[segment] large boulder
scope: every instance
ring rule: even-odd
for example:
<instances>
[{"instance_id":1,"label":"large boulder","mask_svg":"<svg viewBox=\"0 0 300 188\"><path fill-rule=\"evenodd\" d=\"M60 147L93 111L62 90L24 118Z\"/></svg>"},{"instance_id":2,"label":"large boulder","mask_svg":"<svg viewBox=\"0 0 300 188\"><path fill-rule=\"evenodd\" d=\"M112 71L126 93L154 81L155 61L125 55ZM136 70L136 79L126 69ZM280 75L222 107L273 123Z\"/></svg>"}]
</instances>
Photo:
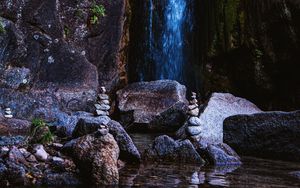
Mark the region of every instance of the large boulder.
<instances>
[{"instance_id":1,"label":"large boulder","mask_svg":"<svg viewBox=\"0 0 300 188\"><path fill-rule=\"evenodd\" d=\"M248 115L238 115L227 118L224 122L224 142L228 144L232 147L239 153L243 155L247 155L292 161L300 161L300 111L296 111L294 112L271 112Z\"/></svg>"},{"instance_id":2,"label":"large boulder","mask_svg":"<svg viewBox=\"0 0 300 188\"><path fill-rule=\"evenodd\" d=\"M1 26L0 37L0 107L11 107L15 117L22 119L31 119L37 116L46 116L50 119L60 119L60 111L70 113L76 111L89 111L96 100L99 83L105 86L111 91L117 87L121 81L120 72L124 73L125 68L121 70L120 66L125 63L120 58L120 52L125 54L124 50L119 51L127 44L121 43L123 30L125 7L126 1L121 0L101 2L106 10L106 16L100 19L94 24L89 23L91 16L91 8L100 2L94 2L85 0L79 2L69 1L50 1L44 2L36 0L29 0L25 2L21 0L17 0L13 3L9 0L2 0L0 7L0 22ZM66 119L72 121L74 117Z\"/></svg>"},{"instance_id":3,"label":"large boulder","mask_svg":"<svg viewBox=\"0 0 300 188\"><path fill-rule=\"evenodd\" d=\"M129 163L138 162L140 162L141 158L141 156L137 148L133 142L131 138L124 129L122 125L119 123L113 120L111 120L107 125L109 129L109 133L113 135L118 144L120 151L120 159Z\"/></svg>"},{"instance_id":4,"label":"large boulder","mask_svg":"<svg viewBox=\"0 0 300 188\"><path fill-rule=\"evenodd\" d=\"M164 162L174 162L179 163L204 164L204 161L196 150L192 143L188 140L178 141L176 141L170 137L165 135L156 138L153 143L152 146L145 151L145 160L149 161Z\"/></svg>"},{"instance_id":5,"label":"large boulder","mask_svg":"<svg viewBox=\"0 0 300 188\"><path fill-rule=\"evenodd\" d=\"M106 116L95 117L89 116L81 116L81 119L78 121L76 126L72 134L73 137L76 138L89 134L96 132L101 126L101 125L105 125L109 128L109 133L113 135L118 144L120 151L120 159L127 162L131 163L136 162L140 162L141 158L140 154L133 142L131 138L124 129L122 125Z\"/></svg>"},{"instance_id":6,"label":"large boulder","mask_svg":"<svg viewBox=\"0 0 300 188\"><path fill-rule=\"evenodd\" d=\"M118 184L119 178L118 168L117 164L119 156L119 148L116 142L111 134L101 135L94 134L96 135L87 135L79 138L75 140L71 147L72 156L76 164L80 171L81 175L88 184L101 185L114 185Z\"/></svg>"},{"instance_id":7,"label":"large boulder","mask_svg":"<svg viewBox=\"0 0 300 188\"><path fill-rule=\"evenodd\" d=\"M107 116L97 116L97 117L87 115L89 116L82 116L77 123L75 128L72 134L73 138L77 138L82 136L96 132L100 127L102 125L107 125L110 120L111 119Z\"/></svg>"},{"instance_id":8,"label":"large boulder","mask_svg":"<svg viewBox=\"0 0 300 188\"><path fill-rule=\"evenodd\" d=\"M232 94L226 93L213 93L207 105L202 113L201 113L199 118L189 119L188 123L185 130L191 135L193 135L201 144L205 148L208 146L206 145L223 143L223 123L224 119L230 116L240 114L252 114L262 112L259 108L249 101L245 99L233 96Z\"/></svg>"},{"instance_id":9,"label":"large boulder","mask_svg":"<svg viewBox=\"0 0 300 188\"><path fill-rule=\"evenodd\" d=\"M186 88L182 85L175 81L167 80L159 80L161 81L144 82L134 83L129 85L125 88L117 92L118 109L120 113L121 123L127 128L134 131L142 130L159 131L164 131L168 132L171 131L175 131L182 125L186 118L185 116L187 108L186 92Z\"/></svg>"},{"instance_id":10,"label":"large boulder","mask_svg":"<svg viewBox=\"0 0 300 188\"><path fill-rule=\"evenodd\" d=\"M0 135L25 135L29 133L31 123L29 121L18 119L13 119L15 118L10 119L6 118L1 118L0 116Z\"/></svg>"},{"instance_id":11,"label":"large boulder","mask_svg":"<svg viewBox=\"0 0 300 188\"><path fill-rule=\"evenodd\" d=\"M219 143L221 144L213 144L208 146L205 152L207 157L208 157L209 162L216 166L221 166L236 165L240 165L242 164L240 158L237 154L231 147L224 143Z\"/></svg>"}]
</instances>

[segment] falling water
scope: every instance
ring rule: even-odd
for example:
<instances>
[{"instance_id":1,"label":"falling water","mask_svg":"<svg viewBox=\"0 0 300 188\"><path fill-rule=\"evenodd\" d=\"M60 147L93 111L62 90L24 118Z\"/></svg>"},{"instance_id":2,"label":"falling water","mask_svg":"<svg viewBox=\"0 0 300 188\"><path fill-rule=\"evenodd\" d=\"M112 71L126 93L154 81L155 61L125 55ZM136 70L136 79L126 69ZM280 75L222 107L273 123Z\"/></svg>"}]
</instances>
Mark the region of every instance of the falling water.
<instances>
[{"instance_id":1,"label":"falling water","mask_svg":"<svg viewBox=\"0 0 300 188\"><path fill-rule=\"evenodd\" d=\"M187 60L185 51L187 47L185 39L191 25L191 12L189 9L189 4L193 0L166 0L162 1L156 0L148 0L143 3L145 13L143 13L145 17L140 17L138 18L144 20L143 37L144 42L140 47L140 51L143 55L135 53L141 57L138 61L137 65L138 81L144 81L166 79L176 80L183 83L184 81L184 66Z\"/></svg>"},{"instance_id":2,"label":"falling water","mask_svg":"<svg viewBox=\"0 0 300 188\"><path fill-rule=\"evenodd\" d=\"M186 7L186 0L168 0L164 13L164 22L165 24L162 33L162 46L161 57L160 61L156 61L156 79L171 79L181 81L183 80L183 74L184 56L183 52L184 42L184 35L183 31Z\"/></svg>"}]
</instances>

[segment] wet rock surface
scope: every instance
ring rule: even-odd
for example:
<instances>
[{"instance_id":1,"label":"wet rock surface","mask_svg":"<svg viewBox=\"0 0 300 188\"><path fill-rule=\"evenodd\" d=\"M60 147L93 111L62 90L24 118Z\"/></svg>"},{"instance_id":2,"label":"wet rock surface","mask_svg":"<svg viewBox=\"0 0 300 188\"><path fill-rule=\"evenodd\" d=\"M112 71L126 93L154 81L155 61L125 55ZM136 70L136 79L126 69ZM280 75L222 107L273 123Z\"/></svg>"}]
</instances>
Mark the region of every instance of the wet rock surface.
<instances>
[{"instance_id":1,"label":"wet rock surface","mask_svg":"<svg viewBox=\"0 0 300 188\"><path fill-rule=\"evenodd\" d=\"M31 150L31 146L24 145L22 146L1 146L0 180L0 184L3 186L23 186L46 185L79 185L80 183L78 176L75 165L69 157L60 154L60 157L53 156L49 157L50 156L47 152L48 150L49 154L53 149L51 145L45 147L41 145L35 146L35 148ZM60 163L58 164L53 160L49 158L60 158ZM36 160L35 155L37 158Z\"/></svg>"},{"instance_id":2,"label":"wet rock surface","mask_svg":"<svg viewBox=\"0 0 300 188\"><path fill-rule=\"evenodd\" d=\"M227 118L224 122L224 142L232 147L241 154L262 157L292 161L299 161L300 151L299 145L300 141L299 137L300 131L300 114L299 110L294 112L273 112L261 113L250 115L238 115Z\"/></svg>"},{"instance_id":3,"label":"wet rock surface","mask_svg":"<svg viewBox=\"0 0 300 188\"><path fill-rule=\"evenodd\" d=\"M208 146L205 152L208 157L209 161L214 165L219 166L238 165L241 165L242 163L240 158L235 151L226 144L224 143L219 143L221 144L216 144L210 145Z\"/></svg>"},{"instance_id":4,"label":"wet rock surface","mask_svg":"<svg viewBox=\"0 0 300 188\"><path fill-rule=\"evenodd\" d=\"M88 184L104 185L114 185L118 184L119 178L117 163L119 156L119 149L117 143L114 139L112 135L108 134L103 136L95 135L87 135L82 137L78 139L74 142L72 155L74 159L76 164L77 164L81 174L84 179Z\"/></svg>"},{"instance_id":5,"label":"wet rock surface","mask_svg":"<svg viewBox=\"0 0 300 188\"><path fill-rule=\"evenodd\" d=\"M170 137L165 135L156 138L153 143L151 147L145 151L145 156L144 156L146 161L167 162L187 163L196 164L204 164L204 161L198 153L191 142L189 140L177 141L176 141Z\"/></svg>"},{"instance_id":6,"label":"wet rock surface","mask_svg":"<svg viewBox=\"0 0 300 188\"><path fill-rule=\"evenodd\" d=\"M0 116L0 135L23 135L28 133L30 128L30 122L26 120L17 119L13 118L1 118Z\"/></svg>"},{"instance_id":7,"label":"wet rock surface","mask_svg":"<svg viewBox=\"0 0 300 188\"><path fill-rule=\"evenodd\" d=\"M118 144L120 151L120 159L127 162L128 163L136 163L141 161L141 157L140 152L139 152L131 138L124 129L122 125L119 123L113 120L111 120L107 125L109 129L109 133L113 135L115 139Z\"/></svg>"},{"instance_id":8,"label":"wet rock surface","mask_svg":"<svg viewBox=\"0 0 300 188\"><path fill-rule=\"evenodd\" d=\"M99 83L105 84L111 92L120 83L119 66L120 62L118 54L121 47L120 42L123 29L125 5L125 1L120 0L112 2L97 2L83 1L79 2L67 1L51 1L43 2L34 0L24 1L18 0L13 2L5 0L0 4L0 20L1 24L0 45L0 106L7 106L11 108L16 118L25 119L31 119L38 116L44 116L50 119L59 119L62 112L89 111L96 100ZM101 3L105 8L107 14L94 25L89 22L91 15L91 7Z\"/></svg>"},{"instance_id":9,"label":"wet rock surface","mask_svg":"<svg viewBox=\"0 0 300 188\"><path fill-rule=\"evenodd\" d=\"M187 123L195 126L195 129L189 129L189 134L194 134L194 138L200 142L205 147L206 145L213 144L223 143L223 123L224 119L230 116L240 114L251 114L261 112L261 110L252 103L242 98L236 97L230 94L226 93L213 93L204 110L200 115L199 118L195 118ZM194 125L197 124L197 126Z\"/></svg>"},{"instance_id":10,"label":"wet rock surface","mask_svg":"<svg viewBox=\"0 0 300 188\"><path fill-rule=\"evenodd\" d=\"M135 83L131 84L123 89L117 92L118 109L121 115L120 114L121 123L128 129L135 131L141 130L158 131L162 130L167 131L173 131L178 129L185 120L186 109L183 106L187 105L186 94L186 88L182 85L175 81L165 80L159 81L145 82ZM168 111L175 112L177 111L177 113L168 113ZM159 121L154 119L159 119Z\"/></svg>"}]
</instances>

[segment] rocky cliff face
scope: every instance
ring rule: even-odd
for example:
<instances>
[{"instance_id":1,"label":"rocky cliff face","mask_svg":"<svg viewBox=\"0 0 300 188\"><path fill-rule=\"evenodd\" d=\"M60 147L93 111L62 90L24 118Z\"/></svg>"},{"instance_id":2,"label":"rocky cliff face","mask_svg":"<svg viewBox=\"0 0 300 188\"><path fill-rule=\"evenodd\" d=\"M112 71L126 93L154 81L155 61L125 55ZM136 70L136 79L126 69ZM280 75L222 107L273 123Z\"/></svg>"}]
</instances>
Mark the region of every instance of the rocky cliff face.
<instances>
[{"instance_id":1,"label":"rocky cliff face","mask_svg":"<svg viewBox=\"0 0 300 188\"><path fill-rule=\"evenodd\" d=\"M126 2L122 0L108 1L101 0L91 1L85 0L81 1L73 0L49 0L45 1L35 0L3 0L0 5L0 95L0 106L10 106L15 111L20 111L22 107L23 112L18 112L17 116L22 117L33 116L30 112L34 109L47 107L56 108L73 111L80 110L86 110L89 102L95 100L97 90L100 85L104 85L111 89L116 88L120 81L120 75L119 66L122 64L120 60L119 51L121 47L121 38L123 33L124 15ZM91 10L97 6L103 6L105 10L103 15Z\"/></svg>"},{"instance_id":2,"label":"rocky cliff face","mask_svg":"<svg viewBox=\"0 0 300 188\"><path fill-rule=\"evenodd\" d=\"M300 66L299 62L300 30L300 5L299 1L289 0L268 0L264 1L256 0L237 0L217 1L201 0L197 1L196 30L196 41L198 55L195 57L198 63L194 67L199 70L202 83L202 92L206 95L213 91L228 91L244 97L251 100L260 106L265 109L278 109L287 110L296 109L300 104L299 70Z\"/></svg>"}]
</instances>

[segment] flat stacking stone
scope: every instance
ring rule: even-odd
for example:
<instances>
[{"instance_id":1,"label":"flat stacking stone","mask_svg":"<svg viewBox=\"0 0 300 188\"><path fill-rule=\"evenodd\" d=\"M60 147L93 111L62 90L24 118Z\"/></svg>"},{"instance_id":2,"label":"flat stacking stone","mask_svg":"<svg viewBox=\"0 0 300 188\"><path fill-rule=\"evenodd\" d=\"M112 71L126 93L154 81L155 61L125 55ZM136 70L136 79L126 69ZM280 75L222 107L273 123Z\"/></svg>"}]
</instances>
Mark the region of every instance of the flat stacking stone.
<instances>
[{"instance_id":1,"label":"flat stacking stone","mask_svg":"<svg viewBox=\"0 0 300 188\"><path fill-rule=\"evenodd\" d=\"M96 114L99 116L108 116L109 114L109 112L101 110L96 110Z\"/></svg>"},{"instance_id":2,"label":"flat stacking stone","mask_svg":"<svg viewBox=\"0 0 300 188\"><path fill-rule=\"evenodd\" d=\"M105 94L107 91L105 87L103 85L100 89L100 93Z\"/></svg>"},{"instance_id":3,"label":"flat stacking stone","mask_svg":"<svg viewBox=\"0 0 300 188\"><path fill-rule=\"evenodd\" d=\"M94 105L97 110L101 110L106 111L110 110L110 106L105 104L96 104Z\"/></svg>"},{"instance_id":4,"label":"flat stacking stone","mask_svg":"<svg viewBox=\"0 0 300 188\"><path fill-rule=\"evenodd\" d=\"M186 128L186 131L189 136L193 136L198 135L202 132L202 130L201 126L190 126Z\"/></svg>"},{"instance_id":5,"label":"flat stacking stone","mask_svg":"<svg viewBox=\"0 0 300 188\"><path fill-rule=\"evenodd\" d=\"M107 128L101 128L100 130L99 128L95 134L96 137L99 137L107 135L109 133L109 129Z\"/></svg>"},{"instance_id":6,"label":"flat stacking stone","mask_svg":"<svg viewBox=\"0 0 300 188\"><path fill-rule=\"evenodd\" d=\"M13 115L4 115L5 118L13 118Z\"/></svg>"},{"instance_id":7,"label":"flat stacking stone","mask_svg":"<svg viewBox=\"0 0 300 188\"><path fill-rule=\"evenodd\" d=\"M190 118L189 118L188 122L188 126L200 126L201 124L201 122L199 118L197 117L192 117Z\"/></svg>"},{"instance_id":8,"label":"flat stacking stone","mask_svg":"<svg viewBox=\"0 0 300 188\"><path fill-rule=\"evenodd\" d=\"M10 111L5 111L5 114L10 115L13 113Z\"/></svg>"},{"instance_id":9,"label":"flat stacking stone","mask_svg":"<svg viewBox=\"0 0 300 188\"><path fill-rule=\"evenodd\" d=\"M102 104L103 105L99 105L98 111L99 110L107 111L110 110L110 106L108 105Z\"/></svg>"},{"instance_id":10,"label":"flat stacking stone","mask_svg":"<svg viewBox=\"0 0 300 188\"><path fill-rule=\"evenodd\" d=\"M190 101L190 104L197 104L198 102L198 100L196 99L194 99Z\"/></svg>"},{"instance_id":11,"label":"flat stacking stone","mask_svg":"<svg viewBox=\"0 0 300 188\"><path fill-rule=\"evenodd\" d=\"M199 106L196 104L192 105L190 105L188 106L189 110L193 110L197 108Z\"/></svg>"},{"instance_id":12,"label":"flat stacking stone","mask_svg":"<svg viewBox=\"0 0 300 188\"><path fill-rule=\"evenodd\" d=\"M99 101L99 104L102 105L102 104L109 105L110 104L109 100L103 100Z\"/></svg>"},{"instance_id":13,"label":"flat stacking stone","mask_svg":"<svg viewBox=\"0 0 300 188\"><path fill-rule=\"evenodd\" d=\"M199 114L199 109L197 108L195 109L194 109L190 111L188 111L188 114L192 116L198 116Z\"/></svg>"},{"instance_id":14,"label":"flat stacking stone","mask_svg":"<svg viewBox=\"0 0 300 188\"><path fill-rule=\"evenodd\" d=\"M109 100L109 96L106 94L99 94L98 96L100 100Z\"/></svg>"}]
</instances>

